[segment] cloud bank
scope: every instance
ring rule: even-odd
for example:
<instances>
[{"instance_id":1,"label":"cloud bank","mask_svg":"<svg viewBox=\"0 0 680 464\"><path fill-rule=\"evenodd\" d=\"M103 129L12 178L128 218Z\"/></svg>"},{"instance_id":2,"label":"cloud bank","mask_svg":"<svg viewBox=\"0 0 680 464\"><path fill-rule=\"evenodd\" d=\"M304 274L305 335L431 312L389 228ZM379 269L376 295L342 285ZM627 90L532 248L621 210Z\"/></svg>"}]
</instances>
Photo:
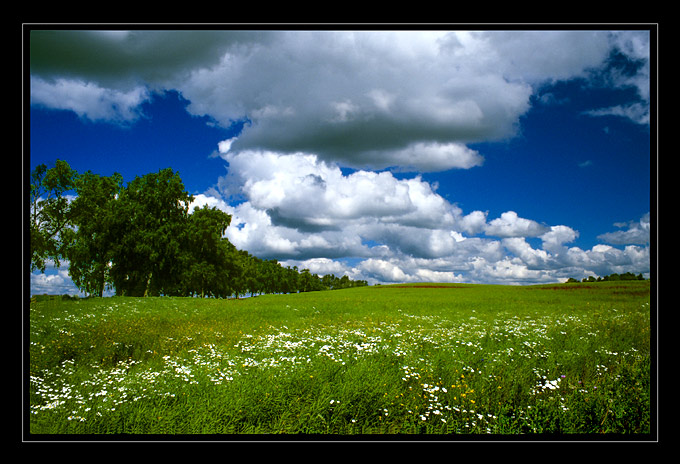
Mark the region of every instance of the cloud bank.
<instances>
[{"instance_id":1,"label":"cloud bank","mask_svg":"<svg viewBox=\"0 0 680 464\"><path fill-rule=\"evenodd\" d=\"M338 165L322 161L315 155L300 153L287 155L271 152L250 151L230 152L221 154L229 164L229 171L219 182L220 193L196 195L195 206L207 204L221 208L233 216L227 236L236 246L264 258L277 258L287 264L322 273L333 272L374 282L413 282L422 281L520 283L543 283L637 269L649 273L649 213L634 223L612 225L622 229L601 235L600 239L613 245L626 245L622 250L602 243L589 250L567 246L579 236L577 231L565 225L546 225L520 216L513 210L489 220L488 213L480 211L465 212L435 192L430 184L418 177L399 179L390 172L356 171L345 175ZM239 202L232 204L218 198L240 198ZM540 247L531 245L527 239L540 240Z\"/></svg>"},{"instance_id":2,"label":"cloud bank","mask_svg":"<svg viewBox=\"0 0 680 464\"><path fill-rule=\"evenodd\" d=\"M31 103L74 111L88 119L132 120L139 115L136 110L152 91L175 89L191 102L187 110L196 115L209 115L226 128L236 121L249 122L233 145L234 150L266 150L281 153L314 153L319 159L359 169L382 169L390 167L420 172L470 168L482 164L482 156L465 146L470 143L504 139L516 135L520 117L528 111L534 88L548 82L585 76L604 65L615 50L641 64L634 73L615 70L605 76L610 85L635 87L641 100L625 108L593 108L591 114L617 114L644 120L649 97L649 38L646 32L566 31L33 31L31 37Z\"/></svg>"}]
</instances>

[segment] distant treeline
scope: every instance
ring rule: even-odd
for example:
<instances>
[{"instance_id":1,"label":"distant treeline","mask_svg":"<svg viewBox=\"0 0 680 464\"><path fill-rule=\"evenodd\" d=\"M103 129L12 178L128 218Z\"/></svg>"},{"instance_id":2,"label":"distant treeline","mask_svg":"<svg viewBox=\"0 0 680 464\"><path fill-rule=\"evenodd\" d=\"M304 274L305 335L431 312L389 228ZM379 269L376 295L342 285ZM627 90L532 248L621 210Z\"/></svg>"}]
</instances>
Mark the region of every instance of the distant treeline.
<instances>
[{"instance_id":1,"label":"distant treeline","mask_svg":"<svg viewBox=\"0 0 680 464\"><path fill-rule=\"evenodd\" d=\"M292 293L344 288L367 285L366 281L352 281L346 276L339 278L331 274L320 277L306 269L284 267L275 260L263 260L235 247L224 235L231 221L230 215L216 208L206 206L189 211L193 196L188 194L178 173L169 168L139 177L124 185L122 177L118 172L108 177L89 172L78 173L64 161L58 160L52 169L40 164L31 174L30 213L31 270L45 271L46 262L52 260L58 265L63 261L69 262L69 276L80 290L92 296L102 296L105 290L115 290L116 295L131 296L198 296L225 297L271 293Z\"/></svg>"},{"instance_id":2,"label":"distant treeline","mask_svg":"<svg viewBox=\"0 0 680 464\"><path fill-rule=\"evenodd\" d=\"M594 276L590 276L581 280L581 282L593 282L616 281L633 281L635 280L640 281L645 280L642 274L640 273L636 275L630 272L623 273L625 274L620 274L614 273L603 277L599 276L596 279ZM579 282L578 280L573 278L569 278L566 283L572 283Z\"/></svg>"}]
</instances>

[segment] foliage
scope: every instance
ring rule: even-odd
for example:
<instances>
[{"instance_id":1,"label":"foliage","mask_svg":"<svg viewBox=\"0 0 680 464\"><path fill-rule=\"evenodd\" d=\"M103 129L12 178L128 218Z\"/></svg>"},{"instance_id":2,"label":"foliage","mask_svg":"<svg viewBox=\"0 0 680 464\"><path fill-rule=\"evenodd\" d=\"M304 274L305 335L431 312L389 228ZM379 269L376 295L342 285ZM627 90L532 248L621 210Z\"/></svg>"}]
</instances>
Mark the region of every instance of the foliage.
<instances>
[{"instance_id":1,"label":"foliage","mask_svg":"<svg viewBox=\"0 0 680 464\"><path fill-rule=\"evenodd\" d=\"M75 180L76 174L65 161L57 160L55 167L49 169L43 164L37 166L31 174L30 197L30 233L31 255L31 271L37 269L44 273L47 260L52 259L58 266L64 254L61 237L62 233L69 227L71 218L71 207L65 193L73 189Z\"/></svg>"},{"instance_id":2,"label":"foliage","mask_svg":"<svg viewBox=\"0 0 680 464\"><path fill-rule=\"evenodd\" d=\"M169 295L178 294L181 283L181 258L184 245L182 241L187 227L189 204L194 198L187 193L179 175L168 168L164 170L133 179L121 193L114 206L114 223L112 227L115 232L114 240L111 244L113 250L112 275L117 294L134 296L155 295L165 294Z\"/></svg>"},{"instance_id":3,"label":"foliage","mask_svg":"<svg viewBox=\"0 0 680 464\"><path fill-rule=\"evenodd\" d=\"M234 246L227 240L222 238L232 219L229 215L215 208L210 208L206 205L202 208L196 208L188 218L183 259L185 263L181 281L179 288L181 294L187 295L225 297L232 294L234 290L233 283L241 273L239 256Z\"/></svg>"},{"instance_id":4,"label":"foliage","mask_svg":"<svg viewBox=\"0 0 680 464\"><path fill-rule=\"evenodd\" d=\"M107 178L88 172L77 176L75 184L77 196L72 203L72 229L68 229L66 254L70 264L69 273L76 286L89 294L102 296L105 289L111 287L113 283L110 264L114 258L111 244L115 242L115 219L114 202L122 189L122 178L119 173Z\"/></svg>"}]
</instances>

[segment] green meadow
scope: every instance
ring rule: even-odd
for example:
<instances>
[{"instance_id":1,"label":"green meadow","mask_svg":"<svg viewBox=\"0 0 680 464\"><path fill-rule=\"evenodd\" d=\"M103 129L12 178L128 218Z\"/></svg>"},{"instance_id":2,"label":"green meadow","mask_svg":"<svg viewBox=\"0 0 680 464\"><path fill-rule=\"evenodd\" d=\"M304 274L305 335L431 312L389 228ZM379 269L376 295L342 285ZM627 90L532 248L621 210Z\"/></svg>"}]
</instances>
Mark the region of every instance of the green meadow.
<instances>
[{"instance_id":1,"label":"green meadow","mask_svg":"<svg viewBox=\"0 0 680 464\"><path fill-rule=\"evenodd\" d=\"M374 286L338 290L229 299L157 297L149 298L116 297L79 299L37 298L27 312L27 423L32 437L44 434L197 434L208 435L265 434L362 435L385 434L563 435L572 434L649 434L652 427L651 318L649 281L557 284L519 287L463 284Z\"/></svg>"}]
</instances>

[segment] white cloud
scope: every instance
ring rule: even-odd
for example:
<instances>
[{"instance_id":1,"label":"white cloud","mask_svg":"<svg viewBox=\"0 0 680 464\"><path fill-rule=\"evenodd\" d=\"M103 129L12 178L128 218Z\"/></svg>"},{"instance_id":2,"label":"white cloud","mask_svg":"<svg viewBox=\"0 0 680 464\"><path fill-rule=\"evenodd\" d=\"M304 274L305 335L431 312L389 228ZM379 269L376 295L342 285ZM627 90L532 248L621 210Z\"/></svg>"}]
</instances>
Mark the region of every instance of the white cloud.
<instances>
[{"instance_id":1,"label":"white cloud","mask_svg":"<svg viewBox=\"0 0 680 464\"><path fill-rule=\"evenodd\" d=\"M575 240L579 236L579 232L567 226L561 225L557 226L552 226L548 232L540 236L542 240L544 249L553 253L558 253L564 250L564 243L569 243Z\"/></svg>"},{"instance_id":2,"label":"white cloud","mask_svg":"<svg viewBox=\"0 0 680 464\"><path fill-rule=\"evenodd\" d=\"M549 254L545 250L532 248L524 237L513 237L503 239L502 243L506 249L512 253L521 260L522 264L532 269L540 269L544 268L549 258Z\"/></svg>"},{"instance_id":3,"label":"white cloud","mask_svg":"<svg viewBox=\"0 0 680 464\"><path fill-rule=\"evenodd\" d=\"M460 230L465 232L471 235L475 235L483 231L486 226L486 221L488 213L480 211L474 211L461 218L460 223Z\"/></svg>"},{"instance_id":4,"label":"white cloud","mask_svg":"<svg viewBox=\"0 0 680 464\"><path fill-rule=\"evenodd\" d=\"M54 266L54 261L48 260L45 273L40 273L36 271L30 274L30 288L31 294L58 294L81 295L81 293L75 285L68 274L69 262L62 262L58 268Z\"/></svg>"},{"instance_id":5,"label":"white cloud","mask_svg":"<svg viewBox=\"0 0 680 464\"><path fill-rule=\"evenodd\" d=\"M516 31L457 32L448 34L442 41L442 48L458 60L462 60L480 72L484 71L498 73L510 80L520 80L532 82L547 80L566 79L583 75L588 69L599 65L606 56L610 47L608 33L603 31Z\"/></svg>"},{"instance_id":6,"label":"white cloud","mask_svg":"<svg viewBox=\"0 0 680 464\"><path fill-rule=\"evenodd\" d=\"M649 250L633 246L621 250L602 243L589 250L566 246L579 236L579 232L565 225L548 226L509 211L490 221L486 212L476 211L465 214L459 207L448 202L420 177L399 179L389 172L358 171L345 175L337 165L322 161L314 155L299 153L291 155L259 151L230 152L222 155L229 164L228 173L222 181L227 195L239 194L243 201L234 206L206 195L198 195L195 203L216 205L234 216L226 236L238 247L264 258L276 258L320 274L333 273L371 282L464 281L507 283L537 283L583 277L585 273L604 275L641 266L648 269L644 262ZM342 257L360 261L353 268L339 261ZM535 248L526 240L533 237L540 238L541 248ZM630 230L638 230L638 225L629 224ZM649 224L646 215L639 224ZM240 187L237 192L229 191L235 186Z\"/></svg>"},{"instance_id":7,"label":"white cloud","mask_svg":"<svg viewBox=\"0 0 680 464\"><path fill-rule=\"evenodd\" d=\"M73 111L80 117L95 121L107 120L120 123L135 121L140 115L140 105L149 98L149 92L143 87L136 87L128 91L104 88L93 83L76 80L58 79L53 82L48 82L37 77L31 77L31 103L56 109Z\"/></svg>"},{"instance_id":8,"label":"white cloud","mask_svg":"<svg viewBox=\"0 0 680 464\"><path fill-rule=\"evenodd\" d=\"M479 164L480 156L461 145L467 142L512 135L517 120L527 109L531 89L524 84L508 81L488 70L485 76L474 75L475 67L465 66L452 73L452 59L440 53L436 39L445 33L430 36L409 32L395 33L343 32L307 33L283 32L273 47L248 48L248 55L230 55L219 64L195 74L183 87L183 94L192 101L192 110L210 114L224 122L248 116L254 123L246 127L233 148L239 150L264 148L284 153L311 152L328 161L332 160L356 168L382 168L392 166L430 170L471 167ZM268 76L275 75L276 80L261 81L265 65ZM208 95L205 88L220 89Z\"/></svg>"},{"instance_id":9,"label":"white cloud","mask_svg":"<svg viewBox=\"0 0 680 464\"><path fill-rule=\"evenodd\" d=\"M625 105L619 105L587 111L586 114L592 116L617 116L626 118L638 124L645 125L650 124L649 104L635 103Z\"/></svg>"},{"instance_id":10,"label":"white cloud","mask_svg":"<svg viewBox=\"0 0 680 464\"><path fill-rule=\"evenodd\" d=\"M346 265L341 262L327 258L312 258L304 261L288 260L280 263L284 266L291 266L289 267L297 266L298 270L309 269L310 273L322 276L332 274L339 278L345 275L349 275L353 272Z\"/></svg>"},{"instance_id":11,"label":"white cloud","mask_svg":"<svg viewBox=\"0 0 680 464\"><path fill-rule=\"evenodd\" d=\"M546 226L540 224L535 221L519 217L516 212L512 211L501 213L501 217L493 220L488 224L485 230L486 235L501 237L532 237L541 235L545 233L550 229Z\"/></svg>"},{"instance_id":12,"label":"white cloud","mask_svg":"<svg viewBox=\"0 0 680 464\"><path fill-rule=\"evenodd\" d=\"M617 245L637 244L642 245L649 243L650 241L651 226L650 221L650 214L646 213L639 221L620 224L614 224L620 227L627 227L626 229L602 234L597 238L605 242Z\"/></svg>"},{"instance_id":13,"label":"white cloud","mask_svg":"<svg viewBox=\"0 0 680 464\"><path fill-rule=\"evenodd\" d=\"M473 283L491 283L512 285L527 284L534 284L555 282L556 278L548 270L531 269L519 258L513 258L507 257L496 262L492 262L480 257L472 260L472 269L469 275L470 279Z\"/></svg>"},{"instance_id":14,"label":"white cloud","mask_svg":"<svg viewBox=\"0 0 680 464\"><path fill-rule=\"evenodd\" d=\"M354 274L367 281L371 284L378 283L440 282L443 283L464 282L463 276L450 271L443 271L430 269L426 267L421 267L423 263L416 264L414 260L393 258L389 260L375 259L371 258L362 262L353 270Z\"/></svg>"},{"instance_id":15,"label":"white cloud","mask_svg":"<svg viewBox=\"0 0 680 464\"><path fill-rule=\"evenodd\" d=\"M407 275L396 264L383 260L370 258L362 262L359 267L363 275L367 276L369 280L373 281L390 283L399 282L405 282L407 279Z\"/></svg>"},{"instance_id":16,"label":"white cloud","mask_svg":"<svg viewBox=\"0 0 680 464\"><path fill-rule=\"evenodd\" d=\"M362 164L377 169L382 169L395 166L402 171L411 171L426 172L441 171L451 169L469 169L483 164L483 158L477 151L470 149L464 145L459 143L416 142L403 149L391 151L368 151L367 156L370 160Z\"/></svg>"},{"instance_id":17,"label":"white cloud","mask_svg":"<svg viewBox=\"0 0 680 464\"><path fill-rule=\"evenodd\" d=\"M194 200L189 206L189 212L192 214L195 208L202 208L206 206L213 208L213 207L228 213L234 209L220 198L204 194L194 195Z\"/></svg>"},{"instance_id":18,"label":"white cloud","mask_svg":"<svg viewBox=\"0 0 680 464\"><path fill-rule=\"evenodd\" d=\"M451 205L432 190L431 186L419 177L403 180L398 179L388 172L357 171L345 176L339 167L319 160L317 156L305 154L283 155L275 153L247 151L223 155L229 164L228 173L220 182L224 194L228 196L239 195L245 197L252 207L267 212L275 223L303 230L329 230L345 228L347 221L356 221L358 225L371 224L375 218L384 222L430 228L433 224L453 226L460 209ZM235 185L240 190L234 191Z\"/></svg>"}]
</instances>

